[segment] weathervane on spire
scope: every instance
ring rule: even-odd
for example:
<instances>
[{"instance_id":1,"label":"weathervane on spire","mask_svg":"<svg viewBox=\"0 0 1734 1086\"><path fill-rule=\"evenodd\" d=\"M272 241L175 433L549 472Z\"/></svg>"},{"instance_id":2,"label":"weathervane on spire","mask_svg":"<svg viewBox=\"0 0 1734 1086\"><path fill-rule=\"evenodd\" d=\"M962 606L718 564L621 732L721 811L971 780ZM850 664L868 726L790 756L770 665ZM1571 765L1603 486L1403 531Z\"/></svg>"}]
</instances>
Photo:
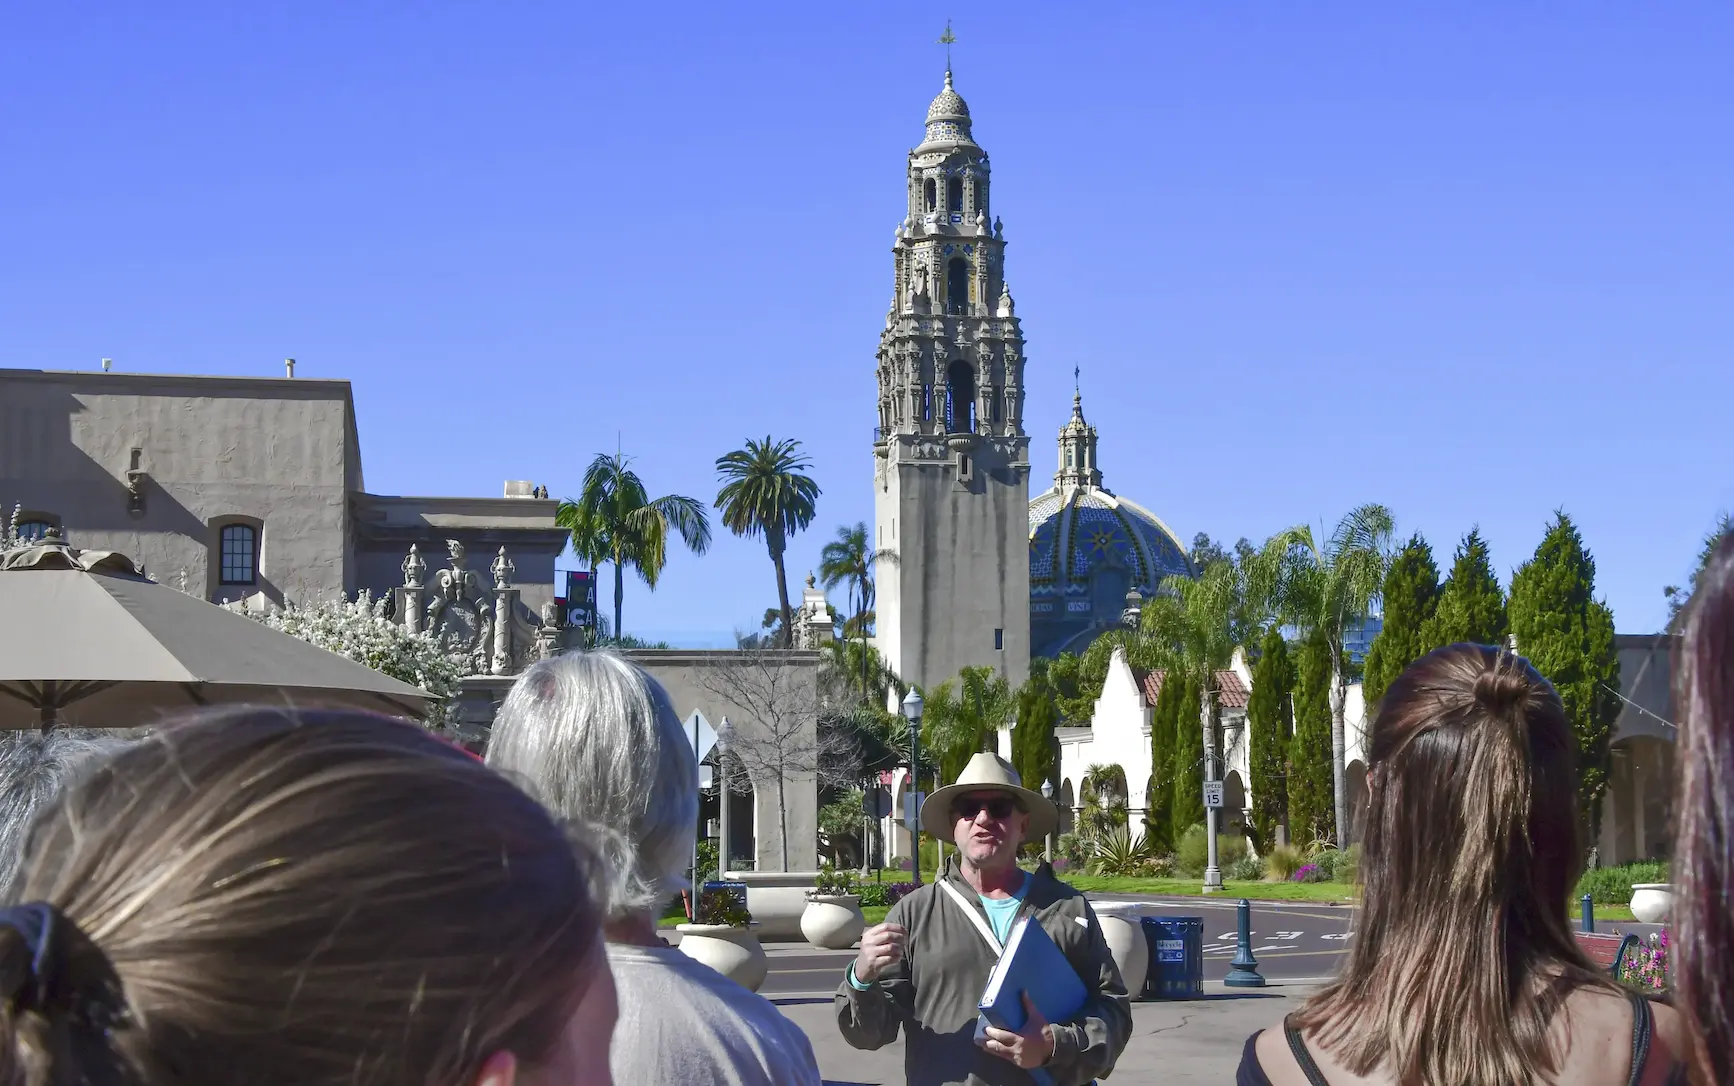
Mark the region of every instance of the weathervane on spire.
<instances>
[{"instance_id":1,"label":"weathervane on spire","mask_svg":"<svg viewBox=\"0 0 1734 1086\"><path fill-rule=\"evenodd\" d=\"M1080 378L1081 370L1081 366L1074 365L1074 374L1075 396L1081 395L1081 382Z\"/></svg>"},{"instance_id":2,"label":"weathervane on spire","mask_svg":"<svg viewBox=\"0 0 1734 1086\"><path fill-rule=\"evenodd\" d=\"M956 40L951 27L951 22L948 18L945 30L941 37L937 41L937 43L946 45L947 49L946 55L947 59L946 69L948 76L951 71L951 58L950 47Z\"/></svg>"}]
</instances>

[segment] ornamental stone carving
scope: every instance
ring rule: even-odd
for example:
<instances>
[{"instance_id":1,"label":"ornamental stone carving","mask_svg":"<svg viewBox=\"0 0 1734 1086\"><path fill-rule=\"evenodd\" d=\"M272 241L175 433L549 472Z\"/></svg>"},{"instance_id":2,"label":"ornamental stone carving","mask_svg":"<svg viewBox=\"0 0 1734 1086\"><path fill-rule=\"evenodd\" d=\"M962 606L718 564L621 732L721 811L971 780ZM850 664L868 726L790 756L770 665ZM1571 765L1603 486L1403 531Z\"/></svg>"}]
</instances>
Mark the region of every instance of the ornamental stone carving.
<instances>
[{"instance_id":1,"label":"ornamental stone carving","mask_svg":"<svg viewBox=\"0 0 1734 1086\"><path fill-rule=\"evenodd\" d=\"M412 543L408 554L400 566L403 576L403 587L418 588L423 587L426 570L425 560L420 556L418 546Z\"/></svg>"},{"instance_id":2,"label":"ornamental stone carving","mask_svg":"<svg viewBox=\"0 0 1734 1086\"><path fill-rule=\"evenodd\" d=\"M512 579L515 572L515 565L507 555L506 548L502 545L490 568L495 589L503 589L512 587Z\"/></svg>"}]
</instances>

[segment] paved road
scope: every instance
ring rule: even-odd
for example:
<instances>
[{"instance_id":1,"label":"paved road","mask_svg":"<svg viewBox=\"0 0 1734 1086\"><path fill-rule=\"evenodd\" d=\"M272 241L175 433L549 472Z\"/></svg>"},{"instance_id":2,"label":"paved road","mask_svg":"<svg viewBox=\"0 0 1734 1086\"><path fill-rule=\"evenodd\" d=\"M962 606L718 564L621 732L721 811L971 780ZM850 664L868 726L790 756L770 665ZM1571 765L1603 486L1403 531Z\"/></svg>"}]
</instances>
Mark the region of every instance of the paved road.
<instances>
[{"instance_id":1,"label":"paved road","mask_svg":"<svg viewBox=\"0 0 1734 1086\"><path fill-rule=\"evenodd\" d=\"M1335 974L1352 939L1352 908L1316 902L1255 902L1252 906L1253 951L1261 974L1272 981L1317 981ZM1228 973L1236 948L1237 900L1189 898L1163 899L1136 895L1099 893L1089 895L1093 901L1136 901L1149 906L1153 915L1199 916L1205 919L1205 980L1218 982ZM822 951L803 944L773 944L766 949L771 958L770 971L761 993L773 998L802 996L819 997L833 991L854 951ZM1601 921L1596 930L1629 932L1647 940L1659 928L1631 922Z\"/></svg>"},{"instance_id":2,"label":"paved road","mask_svg":"<svg viewBox=\"0 0 1734 1086\"><path fill-rule=\"evenodd\" d=\"M1336 972L1349 939L1352 912L1348 907L1309 902L1253 904L1253 948L1261 973L1268 978L1298 980L1328 977ZM803 944L773 944L767 947L771 969L760 992L768 997L817 996L833 991L854 951L822 951ZM1226 975L1236 947L1237 901L1190 899L1158 899L1133 895L1091 894L1092 900L1136 901L1150 905L1153 915L1200 916L1205 920L1205 979L1219 980Z\"/></svg>"}]
</instances>

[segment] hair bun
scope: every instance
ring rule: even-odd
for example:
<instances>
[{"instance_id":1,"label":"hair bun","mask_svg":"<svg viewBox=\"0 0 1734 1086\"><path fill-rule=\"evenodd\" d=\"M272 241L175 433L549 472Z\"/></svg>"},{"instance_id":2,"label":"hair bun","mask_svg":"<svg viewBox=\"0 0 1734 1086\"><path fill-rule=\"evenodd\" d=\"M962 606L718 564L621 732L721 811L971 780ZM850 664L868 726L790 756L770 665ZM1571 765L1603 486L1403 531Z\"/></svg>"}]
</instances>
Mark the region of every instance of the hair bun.
<instances>
[{"instance_id":1,"label":"hair bun","mask_svg":"<svg viewBox=\"0 0 1734 1086\"><path fill-rule=\"evenodd\" d=\"M1472 696L1479 707L1492 714L1504 714L1521 705L1533 691L1533 683L1520 659L1502 650L1491 665L1477 675Z\"/></svg>"}]
</instances>

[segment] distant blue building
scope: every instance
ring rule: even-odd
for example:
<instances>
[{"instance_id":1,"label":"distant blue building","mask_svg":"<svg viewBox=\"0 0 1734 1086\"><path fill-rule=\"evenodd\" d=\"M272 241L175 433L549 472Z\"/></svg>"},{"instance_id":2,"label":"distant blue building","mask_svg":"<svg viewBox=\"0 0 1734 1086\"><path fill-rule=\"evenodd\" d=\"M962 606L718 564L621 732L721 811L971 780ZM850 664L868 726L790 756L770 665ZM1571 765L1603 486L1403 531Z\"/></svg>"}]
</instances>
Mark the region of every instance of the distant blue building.
<instances>
[{"instance_id":1,"label":"distant blue building","mask_svg":"<svg viewBox=\"0 0 1734 1086\"><path fill-rule=\"evenodd\" d=\"M1382 629L1382 616L1372 616L1349 625L1345 630L1344 639L1344 649L1353 664L1358 665L1363 663L1373 640Z\"/></svg>"}]
</instances>

